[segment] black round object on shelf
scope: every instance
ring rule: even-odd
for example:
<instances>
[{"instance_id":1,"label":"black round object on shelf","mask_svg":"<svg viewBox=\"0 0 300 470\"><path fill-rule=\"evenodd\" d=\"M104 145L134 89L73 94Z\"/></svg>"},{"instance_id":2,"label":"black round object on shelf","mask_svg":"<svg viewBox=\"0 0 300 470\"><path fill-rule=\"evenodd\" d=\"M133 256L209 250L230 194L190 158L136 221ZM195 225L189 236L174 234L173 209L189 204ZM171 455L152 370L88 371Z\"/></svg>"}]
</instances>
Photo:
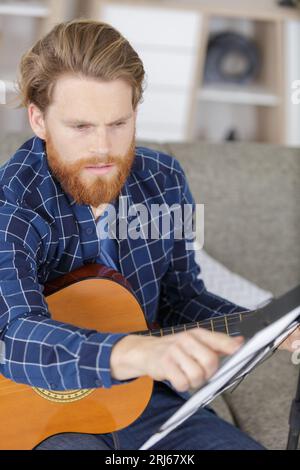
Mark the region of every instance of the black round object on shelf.
<instances>
[{"instance_id":1,"label":"black round object on shelf","mask_svg":"<svg viewBox=\"0 0 300 470\"><path fill-rule=\"evenodd\" d=\"M205 69L205 82L239 83L242 84L250 81L255 78L260 68L260 56L258 48L253 40L240 34L233 32L223 32L216 35L210 39L208 46Z\"/></svg>"},{"instance_id":2,"label":"black round object on shelf","mask_svg":"<svg viewBox=\"0 0 300 470\"><path fill-rule=\"evenodd\" d=\"M289 7L293 7L291 8L297 7L297 1L295 0L278 0L278 2L276 2L280 5L278 6Z\"/></svg>"}]
</instances>

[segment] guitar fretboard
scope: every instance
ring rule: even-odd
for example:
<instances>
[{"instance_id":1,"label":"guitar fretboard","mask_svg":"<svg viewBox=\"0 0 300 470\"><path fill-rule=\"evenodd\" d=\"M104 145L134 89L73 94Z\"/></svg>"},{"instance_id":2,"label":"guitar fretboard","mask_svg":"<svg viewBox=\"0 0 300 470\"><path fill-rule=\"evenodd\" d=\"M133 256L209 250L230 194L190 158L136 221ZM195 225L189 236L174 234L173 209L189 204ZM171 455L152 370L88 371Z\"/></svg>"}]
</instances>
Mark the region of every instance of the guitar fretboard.
<instances>
[{"instance_id":1,"label":"guitar fretboard","mask_svg":"<svg viewBox=\"0 0 300 470\"><path fill-rule=\"evenodd\" d=\"M204 328L209 330L213 332L221 332L226 334L229 336L236 336L240 334L239 323L246 317L252 316L258 313L256 310L252 311L247 310L242 312L229 314L211 318L198 322L193 322L185 324L168 327L142 331L134 333L137 334L151 336L156 336L161 337L167 335L173 334L191 329L198 328Z\"/></svg>"}]
</instances>

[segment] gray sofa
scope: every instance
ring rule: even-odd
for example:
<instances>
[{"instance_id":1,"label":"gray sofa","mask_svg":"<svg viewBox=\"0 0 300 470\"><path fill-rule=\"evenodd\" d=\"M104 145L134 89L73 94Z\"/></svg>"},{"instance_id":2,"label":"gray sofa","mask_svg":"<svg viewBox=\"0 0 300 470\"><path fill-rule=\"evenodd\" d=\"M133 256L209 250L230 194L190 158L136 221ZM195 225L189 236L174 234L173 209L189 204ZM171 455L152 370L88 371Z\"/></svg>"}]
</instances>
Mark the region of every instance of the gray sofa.
<instances>
[{"instance_id":1,"label":"gray sofa","mask_svg":"<svg viewBox=\"0 0 300 470\"><path fill-rule=\"evenodd\" d=\"M173 144L139 143L175 155L184 167L196 202L205 204L205 251L234 271L277 296L300 283L300 193L299 189L300 173L300 150L261 144L237 143L211 144L202 142L183 144ZM290 353L279 351L254 371L232 392L227 392L212 403L216 411L226 419L234 423L270 449L285 449L287 440L289 407L295 391L299 367L292 364ZM10 135L0 141L0 164L4 163L11 154L27 139L28 135Z\"/></svg>"}]
</instances>

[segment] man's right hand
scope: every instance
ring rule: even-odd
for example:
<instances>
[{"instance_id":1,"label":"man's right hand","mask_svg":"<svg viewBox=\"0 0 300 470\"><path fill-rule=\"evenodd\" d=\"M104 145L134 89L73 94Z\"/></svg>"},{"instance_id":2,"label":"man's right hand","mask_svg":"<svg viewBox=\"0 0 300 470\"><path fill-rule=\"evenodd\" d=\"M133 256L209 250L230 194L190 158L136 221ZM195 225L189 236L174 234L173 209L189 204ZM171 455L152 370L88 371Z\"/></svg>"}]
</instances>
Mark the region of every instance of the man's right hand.
<instances>
[{"instance_id":1,"label":"man's right hand","mask_svg":"<svg viewBox=\"0 0 300 470\"><path fill-rule=\"evenodd\" d=\"M123 338L113 347L110 360L112 377L118 380L125 380L146 375L157 381L168 380L176 390L182 392L194 388L198 388L212 376L218 368L220 356L230 355L237 351L242 344L244 338L240 337L233 338L221 333L213 332L200 328L190 329L190 330L161 337L156 337L133 335L129 335Z\"/></svg>"}]
</instances>

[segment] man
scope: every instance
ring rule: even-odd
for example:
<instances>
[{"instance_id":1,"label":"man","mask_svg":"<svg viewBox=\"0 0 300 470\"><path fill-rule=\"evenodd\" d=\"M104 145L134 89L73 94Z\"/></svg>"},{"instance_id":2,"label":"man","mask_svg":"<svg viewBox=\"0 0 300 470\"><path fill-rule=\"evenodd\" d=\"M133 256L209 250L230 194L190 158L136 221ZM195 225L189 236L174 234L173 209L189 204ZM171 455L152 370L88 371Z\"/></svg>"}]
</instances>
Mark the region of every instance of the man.
<instances>
[{"instance_id":1,"label":"man","mask_svg":"<svg viewBox=\"0 0 300 470\"><path fill-rule=\"evenodd\" d=\"M119 270L131 284L150 324L155 319L163 326L197 321L214 316L242 311L242 308L208 292L198 276L200 270L195 262L193 251L186 248L186 239L175 239L173 226L168 237L153 239L147 238L101 239L96 224L102 220L107 204L111 203L117 208L118 199L126 197L130 206L145 204L148 208L152 204L179 205L194 204L183 172L177 161L167 155L143 148L135 148L135 128L138 104L141 100L144 71L141 61L128 42L109 25L91 21L80 20L58 25L22 58L19 82L23 104L28 108L29 122L36 136L22 146L0 172L0 244L1 256L0 339L5 352L0 368L1 373L14 381L53 390L108 387L147 374L155 380L153 396L146 410L137 421L125 429L116 433L98 436L67 435L50 438L37 448L42 449L137 449L184 401L186 391L199 386L217 370L219 355L233 354L240 346L243 340L199 329L195 329L162 338L96 332L51 320L41 286L48 281L88 263L100 262ZM233 426L224 422L207 408L196 413L161 442L158 449L258 449L262 447Z\"/></svg>"}]
</instances>

